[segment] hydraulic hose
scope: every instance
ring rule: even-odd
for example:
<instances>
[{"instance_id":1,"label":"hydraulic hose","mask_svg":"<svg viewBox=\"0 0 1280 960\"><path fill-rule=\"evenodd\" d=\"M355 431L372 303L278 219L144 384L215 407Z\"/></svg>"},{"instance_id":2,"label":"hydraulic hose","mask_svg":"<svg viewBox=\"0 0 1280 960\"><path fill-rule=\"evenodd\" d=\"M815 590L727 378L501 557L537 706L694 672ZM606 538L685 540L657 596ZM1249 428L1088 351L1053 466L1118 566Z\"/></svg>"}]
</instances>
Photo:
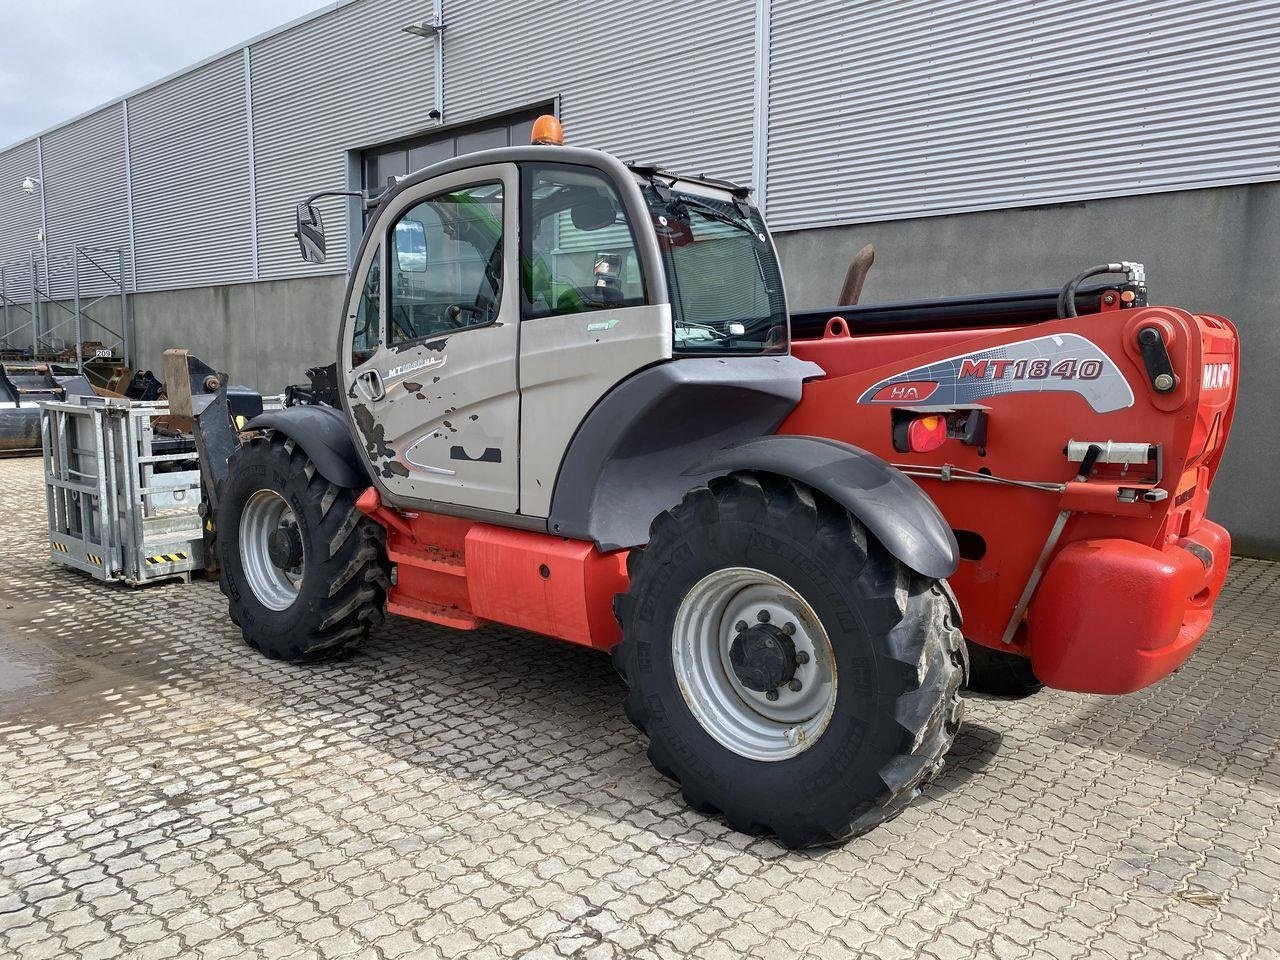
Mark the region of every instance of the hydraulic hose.
<instances>
[{"instance_id":1,"label":"hydraulic hose","mask_svg":"<svg viewBox=\"0 0 1280 960\"><path fill-rule=\"evenodd\" d=\"M1126 264L1113 262L1094 266L1081 273L1067 283L1062 289L1059 294L1057 306L1057 315L1059 319L1078 316L1075 301L1077 290L1085 280L1100 275L1126 272Z\"/></svg>"}]
</instances>

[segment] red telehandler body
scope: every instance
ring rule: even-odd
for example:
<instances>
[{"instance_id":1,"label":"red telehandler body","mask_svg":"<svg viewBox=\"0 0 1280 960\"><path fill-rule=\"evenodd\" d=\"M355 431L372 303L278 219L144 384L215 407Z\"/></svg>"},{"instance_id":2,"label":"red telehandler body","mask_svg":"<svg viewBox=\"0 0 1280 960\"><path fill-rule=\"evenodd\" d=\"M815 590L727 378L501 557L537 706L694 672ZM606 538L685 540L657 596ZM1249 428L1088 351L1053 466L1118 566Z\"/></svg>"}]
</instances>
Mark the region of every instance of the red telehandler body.
<instances>
[{"instance_id":1,"label":"red telehandler body","mask_svg":"<svg viewBox=\"0 0 1280 960\"><path fill-rule=\"evenodd\" d=\"M858 333L858 322L882 330L897 311L883 307L808 315L809 330L824 321L817 337L795 336L792 353L821 365L827 376L806 385L804 397L778 431L829 437L876 452L922 484L957 533L962 561L949 581L961 603L966 639L992 649L1015 651L1030 658L1036 677L1051 688L1112 695L1135 691L1165 676L1185 661L1206 629L1229 564L1230 537L1205 516L1210 485L1220 464L1235 407L1238 343L1234 327L1226 318L1155 306L1121 311L1120 289L1106 289L1093 293L1102 310L1088 315L1034 323L1009 323L980 305L963 320L997 325L955 327L944 303L921 330ZM895 416L936 409L946 439L925 453L893 446ZM1142 354L1142 331L1158 330L1175 383L1164 393L1156 389ZM965 441L958 398L984 407L986 427L980 443ZM1094 440L1104 449L1091 475L1080 480L1067 448L1074 443L1080 458ZM1045 358L1040 366L1017 359L1020 352ZM1106 365L1094 380L1090 363Z\"/></svg>"}]
</instances>

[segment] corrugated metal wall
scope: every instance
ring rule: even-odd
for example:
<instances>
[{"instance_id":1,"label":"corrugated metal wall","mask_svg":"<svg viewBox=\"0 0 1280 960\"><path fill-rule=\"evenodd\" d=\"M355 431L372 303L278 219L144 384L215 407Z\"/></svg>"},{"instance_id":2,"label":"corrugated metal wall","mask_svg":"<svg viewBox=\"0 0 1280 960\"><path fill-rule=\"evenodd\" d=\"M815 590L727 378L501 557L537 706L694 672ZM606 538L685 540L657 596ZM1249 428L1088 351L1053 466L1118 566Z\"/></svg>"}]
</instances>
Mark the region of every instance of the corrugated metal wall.
<instances>
[{"instance_id":1,"label":"corrugated metal wall","mask_svg":"<svg viewBox=\"0 0 1280 960\"><path fill-rule=\"evenodd\" d=\"M116 104L48 134L43 141L49 269L47 290L55 297L70 297L73 291L71 257L73 247L78 244L99 248L125 249L125 276L128 281L131 267L128 255L129 226L125 169L125 131L122 105ZM120 273L119 257L95 249L80 259L82 295L96 295L115 289Z\"/></svg>"},{"instance_id":2,"label":"corrugated metal wall","mask_svg":"<svg viewBox=\"0 0 1280 960\"><path fill-rule=\"evenodd\" d=\"M252 279L248 145L242 53L236 52L142 93L128 101L138 289L149 290L236 282Z\"/></svg>"},{"instance_id":3,"label":"corrugated metal wall","mask_svg":"<svg viewBox=\"0 0 1280 960\"><path fill-rule=\"evenodd\" d=\"M749 182L751 158L755 4L752 0L734 0L711 5L695 0L650 0L594 6L570 0L536 3L525 0L446 0L445 105L448 120L459 122L559 97L569 142L606 149L624 160L659 161L671 167Z\"/></svg>"},{"instance_id":4,"label":"corrugated metal wall","mask_svg":"<svg viewBox=\"0 0 1280 960\"><path fill-rule=\"evenodd\" d=\"M1280 97L1280 11L1275 0L1140 0L1117 5L1107 0L972 0L944 5L928 0L890 0L853 4L837 0L773 0L769 172L769 219L775 227L813 226L1256 181L1280 179L1274 104Z\"/></svg>"},{"instance_id":5,"label":"corrugated metal wall","mask_svg":"<svg viewBox=\"0 0 1280 960\"><path fill-rule=\"evenodd\" d=\"M311 265L301 261L293 235L295 205L311 191L347 188L347 151L402 137L434 125L428 114L434 107L434 65L432 41L402 33L401 27L428 14L430 5L417 0L367 0L349 5L251 47L259 276L265 279L344 271L346 264L346 207L334 199L321 202L329 239L327 264Z\"/></svg>"},{"instance_id":6,"label":"corrugated metal wall","mask_svg":"<svg viewBox=\"0 0 1280 960\"><path fill-rule=\"evenodd\" d=\"M21 189L24 178L38 176L37 144L32 140L0 153L0 263L8 266L20 261L25 264L30 250L40 245L37 236L41 226L41 207L39 193L27 194Z\"/></svg>"},{"instance_id":7,"label":"corrugated metal wall","mask_svg":"<svg viewBox=\"0 0 1280 960\"><path fill-rule=\"evenodd\" d=\"M1274 105L1280 97L1280 9L1275 0L975 0L942 5L928 0L772 0L767 109L768 213L774 227L797 228L1280 178ZM349 152L432 129L434 41L402 33L405 24L431 14L430 0L344 0L317 15L250 43L248 57L240 49L128 97L128 116L138 288L158 289L341 272L346 264L346 211L339 201L325 201L332 255L324 266L302 264L292 237L292 208L308 191L347 187ZM757 1L737 0L711 5L690 0L639 0L593 8L571 0L445 0L445 120L459 124L559 97L570 143L599 146L623 157L746 181L752 178ZM120 130L124 112L117 103L44 135L51 253L79 240L100 245L127 244ZM20 192L21 178L37 174L34 141L0 152L0 261L26 258L40 225L39 197Z\"/></svg>"}]
</instances>

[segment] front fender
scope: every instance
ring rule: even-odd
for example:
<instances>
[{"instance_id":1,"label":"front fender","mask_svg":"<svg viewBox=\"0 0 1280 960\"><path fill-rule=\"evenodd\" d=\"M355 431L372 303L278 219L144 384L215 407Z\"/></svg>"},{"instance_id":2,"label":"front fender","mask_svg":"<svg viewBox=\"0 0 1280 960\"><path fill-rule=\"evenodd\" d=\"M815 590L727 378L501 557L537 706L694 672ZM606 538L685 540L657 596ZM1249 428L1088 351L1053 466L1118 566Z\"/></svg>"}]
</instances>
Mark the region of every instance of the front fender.
<instances>
[{"instance_id":1,"label":"front fender","mask_svg":"<svg viewBox=\"0 0 1280 960\"><path fill-rule=\"evenodd\" d=\"M942 580L954 573L960 560L955 535L932 500L904 474L880 458L860 448L831 439L797 435L772 435L746 440L720 450L686 470L686 476L707 477L741 471L761 471L787 477L825 494L855 516L896 559L923 576Z\"/></svg>"},{"instance_id":2,"label":"front fender","mask_svg":"<svg viewBox=\"0 0 1280 960\"><path fill-rule=\"evenodd\" d=\"M259 415L244 425L246 430L269 429L277 431L294 440L314 463L317 470L328 481L342 487L360 489L369 486L370 480L364 461L352 437L343 411L321 404L286 407Z\"/></svg>"}]
</instances>

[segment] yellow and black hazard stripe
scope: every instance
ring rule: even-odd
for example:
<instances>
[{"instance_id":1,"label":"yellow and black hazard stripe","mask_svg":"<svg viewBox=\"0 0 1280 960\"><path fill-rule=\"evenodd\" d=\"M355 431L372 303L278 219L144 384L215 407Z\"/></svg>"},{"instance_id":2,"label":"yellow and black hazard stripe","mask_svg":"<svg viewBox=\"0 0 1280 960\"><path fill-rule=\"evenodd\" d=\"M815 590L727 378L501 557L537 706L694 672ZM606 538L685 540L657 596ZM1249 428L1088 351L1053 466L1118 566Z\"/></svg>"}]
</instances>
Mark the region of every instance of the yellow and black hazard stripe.
<instances>
[{"instance_id":1,"label":"yellow and black hazard stripe","mask_svg":"<svg viewBox=\"0 0 1280 960\"><path fill-rule=\"evenodd\" d=\"M51 544L52 548L56 551L64 554L68 553L68 547L64 544L54 542Z\"/></svg>"},{"instance_id":2,"label":"yellow and black hazard stripe","mask_svg":"<svg viewBox=\"0 0 1280 960\"><path fill-rule=\"evenodd\" d=\"M187 559L188 555L184 552L170 553L146 557L146 563L150 565L156 565L179 562Z\"/></svg>"},{"instance_id":3,"label":"yellow and black hazard stripe","mask_svg":"<svg viewBox=\"0 0 1280 960\"><path fill-rule=\"evenodd\" d=\"M103 561L101 556L91 553L86 553L87 558L90 563L97 565L101 565Z\"/></svg>"}]
</instances>

